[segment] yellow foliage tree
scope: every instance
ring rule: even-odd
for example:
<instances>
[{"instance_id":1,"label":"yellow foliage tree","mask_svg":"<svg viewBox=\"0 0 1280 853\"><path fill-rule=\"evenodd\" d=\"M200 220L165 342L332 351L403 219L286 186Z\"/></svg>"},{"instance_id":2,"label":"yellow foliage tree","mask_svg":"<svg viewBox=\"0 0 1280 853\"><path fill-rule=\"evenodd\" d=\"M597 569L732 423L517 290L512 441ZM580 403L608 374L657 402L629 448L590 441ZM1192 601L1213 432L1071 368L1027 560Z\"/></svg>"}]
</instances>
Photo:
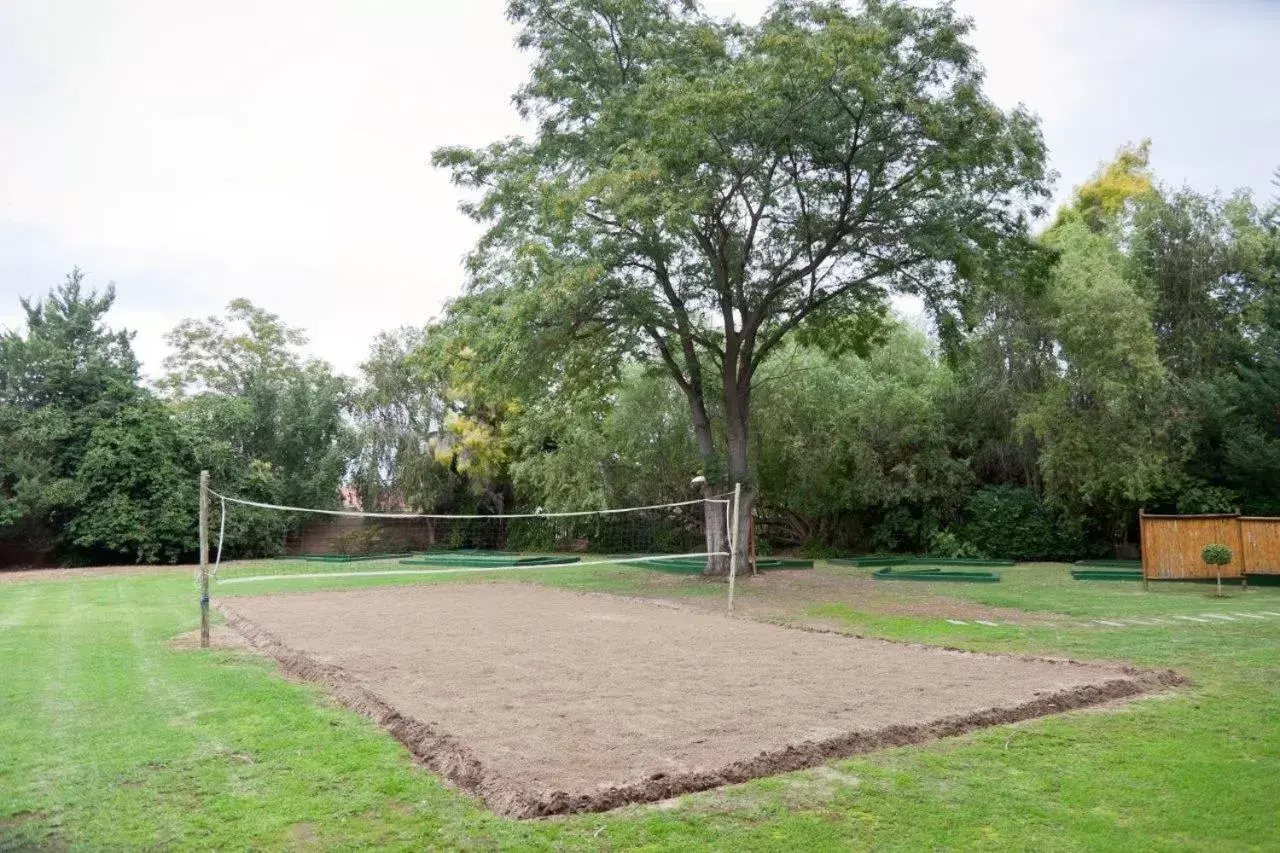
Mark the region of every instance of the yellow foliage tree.
<instances>
[{"instance_id":1,"label":"yellow foliage tree","mask_svg":"<svg viewBox=\"0 0 1280 853\"><path fill-rule=\"evenodd\" d=\"M1073 204L1060 213L1058 223L1073 214L1079 215L1092 230L1099 232L1121 215L1130 201L1155 192L1149 163L1151 140L1146 139L1136 145L1129 144L1120 148L1113 160L1100 168L1089 181L1077 188Z\"/></svg>"}]
</instances>

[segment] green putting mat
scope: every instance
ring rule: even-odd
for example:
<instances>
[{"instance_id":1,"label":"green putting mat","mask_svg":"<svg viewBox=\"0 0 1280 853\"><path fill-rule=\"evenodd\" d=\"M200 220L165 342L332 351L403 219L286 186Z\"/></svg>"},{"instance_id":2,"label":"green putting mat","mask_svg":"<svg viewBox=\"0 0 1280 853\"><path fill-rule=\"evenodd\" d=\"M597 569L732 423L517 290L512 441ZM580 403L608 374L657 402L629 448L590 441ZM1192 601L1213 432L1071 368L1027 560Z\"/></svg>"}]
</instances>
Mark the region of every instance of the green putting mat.
<instances>
[{"instance_id":1,"label":"green putting mat","mask_svg":"<svg viewBox=\"0 0 1280 853\"><path fill-rule=\"evenodd\" d=\"M1000 577L996 572L960 571L945 571L939 568L920 568L901 570L889 566L875 571L871 576L877 580L901 580L910 581L995 583L1000 581Z\"/></svg>"},{"instance_id":2,"label":"green putting mat","mask_svg":"<svg viewBox=\"0 0 1280 853\"><path fill-rule=\"evenodd\" d=\"M1138 581L1142 579L1141 569L1124 569L1120 568L1110 569L1085 565L1078 569L1073 568L1070 573L1072 578L1076 580L1134 581Z\"/></svg>"},{"instance_id":3,"label":"green putting mat","mask_svg":"<svg viewBox=\"0 0 1280 853\"><path fill-rule=\"evenodd\" d=\"M628 564L630 565L652 568L671 573L686 574L701 574L705 571L706 560L701 558L672 558L674 559L638 560ZM813 569L814 560L780 558L758 558L757 567L759 571L790 569ZM739 569L739 574L749 573L749 569Z\"/></svg>"},{"instance_id":4,"label":"green putting mat","mask_svg":"<svg viewBox=\"0 0 1280 853\"><path fill-rule=\"evenodd\" d=\"M318 554L305 554L285 559L296 559L309 562L332 563L341 563L406 558L412 556L412 552L399 552L397 553L386 553L362 555Z\"/></svg>"},{"instance_id":5,"label":"green putting mat","mask_svg":"<svg viewBox=\"0 0 1280 853\"><path fill-rule=\"evenodd\" d=\"M1086 568L1095 568L1110 571L1141 571L1141 560L1092 559L1076 560L1073 565Z\"/></svg>"},{"instance_id":6,"label":"green putting mat","mask_svg":"<svg viewBox=\"0 0 1280 853\"><path fill-rule=\"evenodd\" d=\"M468 568L494 568L569 565L580 561L581 557L555 556L528 556L493 554L442 553L426 555L400 561L402 565Z\"/></svg>"},{"instance_id":7,"label":"green putting mat","mask_svg":"<svg viewBox=\"0 0 1280 853\"><path fill-rule=\"evenodd\" d=\"M945 566L986 567L1010 567L1015 564L1013 560L979 559L928 557L890 556L881 557L833 558L826 561L831 564L861 567L888 567L911 566L934 567Z\"/></svg>"}]
</instances>

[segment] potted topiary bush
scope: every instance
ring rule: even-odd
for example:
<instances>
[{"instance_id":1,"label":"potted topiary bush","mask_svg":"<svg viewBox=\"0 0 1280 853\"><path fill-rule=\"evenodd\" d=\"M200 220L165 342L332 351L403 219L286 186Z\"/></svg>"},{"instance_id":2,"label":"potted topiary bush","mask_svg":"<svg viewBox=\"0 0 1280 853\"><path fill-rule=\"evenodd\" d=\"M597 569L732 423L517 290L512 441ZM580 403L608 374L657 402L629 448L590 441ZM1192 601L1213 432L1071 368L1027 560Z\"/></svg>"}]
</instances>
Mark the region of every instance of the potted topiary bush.
<instances>
[{"instance_id":1,"label":"potted topiary bush","mask_svg":"<svg viewBox=\"0 0 1280 853\"><path fill-rule=\"evenodd\" d=\"M1217 577L1217 596L1222 598L1221 575L1222 566L1226 565L1231 562L1232 554L1231 549L1224 544L1207 544L1202 551L1202 559L1206 565L1214 566Z\"/></svg>"}]
</instances>

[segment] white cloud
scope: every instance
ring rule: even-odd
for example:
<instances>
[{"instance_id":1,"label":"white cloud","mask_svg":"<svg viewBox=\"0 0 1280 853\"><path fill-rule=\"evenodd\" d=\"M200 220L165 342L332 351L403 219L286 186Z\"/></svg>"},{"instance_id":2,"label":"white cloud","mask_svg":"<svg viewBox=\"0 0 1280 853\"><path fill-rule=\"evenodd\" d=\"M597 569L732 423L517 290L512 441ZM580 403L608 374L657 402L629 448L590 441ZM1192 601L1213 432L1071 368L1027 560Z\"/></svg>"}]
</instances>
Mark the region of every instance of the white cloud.
<instances>
[{"instance_id":1,"label":"white cloud","mask_svg":"<svg viewBox=\"0 0 1280 853\"><path fill-rule=\"evenodd\" d=\"M165 352L160 335L183 317L215 312L232 297L244 295L310 331L314 353L350 371L377 330L430 318L461 283L460 262L478 231L456 211L458 193L427 162L433 148L450 143L481 144L521 129L508 100L527 68L498 0L460 2L304 0L233 0L217 4L152 0L0 0L0 324L16 324L16 296L42 293L78 262L98 285L114 278L120 289L114 322L138 329L137 350L152 372ZM1165 179L1205 187L1265 186L1274 161L1280 105L1270 94L1272 48L1280 36L1280 6L1263 3L1180 4L961 0L960 9L976 18L975 40L989 73L989 92L1004 106L1023 101L1041 115L1064 194L1125 141L1154 136L1156 169ZM764 0L713 0L710 10L754 20L765 7Z\"/></svg>"}]
</instances>

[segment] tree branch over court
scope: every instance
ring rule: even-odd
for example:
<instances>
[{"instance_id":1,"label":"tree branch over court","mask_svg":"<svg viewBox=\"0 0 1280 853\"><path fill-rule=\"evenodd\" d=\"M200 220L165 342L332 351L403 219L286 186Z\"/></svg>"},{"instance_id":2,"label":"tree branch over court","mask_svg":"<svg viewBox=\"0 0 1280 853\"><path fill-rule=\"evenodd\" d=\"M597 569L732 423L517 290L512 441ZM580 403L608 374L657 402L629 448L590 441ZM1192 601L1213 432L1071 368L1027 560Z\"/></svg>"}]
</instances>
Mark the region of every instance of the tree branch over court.
<instances>
[{"instance_id":1,"label":"tree branch over court","mask_svg":"<svg viewBox=\"0 0 1280 853\"><path fill-rule=\"evenodd\" d=\"M875 332L894 292L916 293L950 329L971 287L988 277L1011 276L1002 259L1024 259L1030 253L1026 224L1046 195L1043 143L1035 119L1022 110L1000 111L983 95L981 70L966 37L970 25L950 8L926 9L874 1L855 11L837 3L780 2L755 26L710 18L691 2L672 0L511 0L507 15L520 28L519 44L534 57L530 79L514 96L517 108L537 125L535 134L476 149L442 148L433 159L476 195L463 209L488 227L471 257L469 291L451 310L476 333L470 342L491 370L536 383L599 381L627 359L650 362L669 372L687 399L711 492L742 481L753 498L748 443L753 383L758 368L794 333L840 348L860 349ZM708 550L723 551L724 521L708 513ZM724 571L726 561L711 561L708 571Z\"/></svg>"}]
</instances>

